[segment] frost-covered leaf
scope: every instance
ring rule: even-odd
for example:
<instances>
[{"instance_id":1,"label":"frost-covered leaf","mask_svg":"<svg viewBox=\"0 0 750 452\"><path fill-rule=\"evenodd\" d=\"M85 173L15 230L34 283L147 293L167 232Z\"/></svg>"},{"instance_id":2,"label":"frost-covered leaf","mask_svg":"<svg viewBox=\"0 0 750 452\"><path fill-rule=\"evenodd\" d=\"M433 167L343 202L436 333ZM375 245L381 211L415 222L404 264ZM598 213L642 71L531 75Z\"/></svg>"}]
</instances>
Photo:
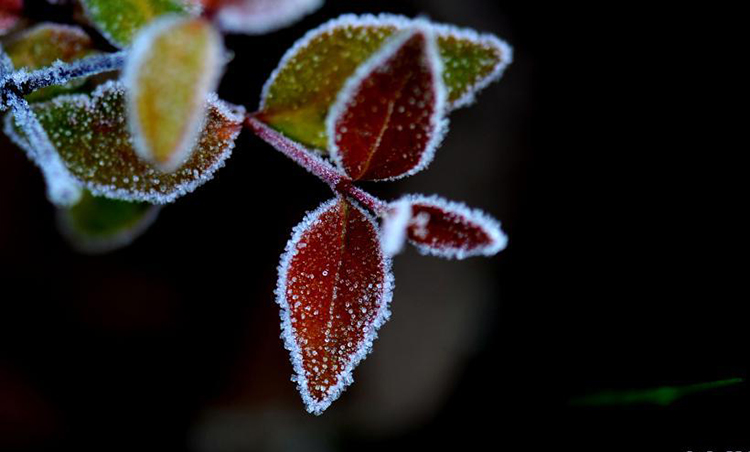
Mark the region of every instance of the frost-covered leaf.
<instances>
[{"instance_id":1,"label":"frost-covered leaf","mask_svg":"<svg viewBox=\"0 0 750 452\"><path fill-rule=\"evenodd\" d=\"M353 369L369 352L378 329L389 316L388 305L391 299L392 279L389 260L381 251L378 236L378 231L373 219L359 207L340 197L325 203L311 213L297 226L281 260L277 290L277 301L282 309L282 328L286 346L290 351L299 389L309 412L321 414L353 380L351 374Z\"/></svg>"},{"instance_id":2,"label":"frost-covered leaf","mask_svg":"<svg viewBox=\"0 0 750 452\"><path fill-rule=\"evenodd\" d=\"M58 224L61 232L71 244L75 248L82 252L92 254L106 253L128 245L141 235L155 220L161 207L146 203L115 200L94 196L86 191L79 202L72 207L58 210Z\"/></svg>"},{"instance_id":3,"label":"frost-covered leaf","mask_svg":"<svg viewBox=\"0 0 750 452\"><path fill-rule=\"evenodd\" d=\"M14 69L12 62L6 53L1 43L0 44L0 78L3 78L12 73Z\"/></svg>"},{"instance_id":4,"label":"frost-covered leaf","mask_svg":"<svg viewBox=\"0 0 750 452\"><path fill-rule=\"evenodd\" d=\"M80 0L88 17L105 37L114 45L121 48L129 46L139 30L160 16L171 14L194 15L200 10L191 1L185 0Z\"/></svg>"},{"instance_id":5,"label":"frost-covered leaf","mask_svg":"<svg viewBox=\"0 0 750 452\"><path fill-rule=\"evenodd\" d=\"M430 162L447 124L445 117L445 89L441 78L442 70L431 29L418 27L399 34L359 68L341 91L336 102L331 109L327 120L328 148L332 158L353 180L383 180L394 179L418 172Z\"/></svg>"},{"instance_id":6,"label":"frost-covered leaf","mask_svg":"<svg viewBox=\"0 0 750 452\"><path fill-rule=\"evenodd\" d=\"M264 34L288 26L300 19L304 16L313 12L322 6L324 0L201 0L206 9L215 11L217 25L224 31L233 33L254 34Z\"/></svg>"},{"instance_id":7,"label":"frost-covered leaf","mask_svg":"<svg viewBox=\"0 0 750 452\"><path fill-rule=\"evenodd\" d=\"M438 48L444 67L443 75L450 109L469 104L476 92L500 77L504 69L511 62L512 52L508 45L494 36L452 26L428 23L422 19L411 20L403 16L384 15L345 15L328 22L309 32L288 51L264 87L260 108L262 120L291 138L320 150L326 150L328 142L325 125L329 110L349 77L383 45L394 33L412 28L416 25L431 27L437 38Z\"/></svg>"},{"instance_id":8,"label":"frost-covered leaf","mask_svg":"<svg viewBox=\"0 0 750 452\"><path fill-rule=\"evenodd\" d=\"M420 252L441 257L461 259L479 255L491 256L504 249L507 244L507 237L501 229L499 222L477 209L470 209L464 204L445 200L437 196L410 195L392 203L385 217L382 238L383 249L390 255L396 254L400 249L404 239L408 239Z\"/></svg>"},{"instance_id":9,"label":"frost-covered leaf","mask_svg":"<svg viewBox=\"0 0 750 452\"><path fill-rule=\"evenodd\" d=\"M135 139L135 148L139 155L165 171L173 171L183 162L193 148L194 141L201 129L206 113L204 100L209 93L215 90L223 64L223 50L220 36L209 22L203 20L170 16L156 21L144 29L135 40L124 69L123 80L128 91L128 107L131 130Z\"/></svg>"},{"instance_id":10,"label":"frost-covered leaf","mask_svg":"<svg viewBox=\"0 0 750 452\"><path fill-rule=\"evenodd\" d=\"M13 37L13 39L5 44L5 50L17 69L24 68L30 70L39 69L51 65L57 60L68 62L79 59L90 54L94 46L91 39L81 27L51 23L40 23Z\"/></svg>"},{"instance_id":11,"label":"frost-covered leaf","mask_svg":"<svg viewBox=\"0 0 750 452\"><path fill-rule=\"evenodd\" d=\"M81 27L50 23L41 23L22 32L5 45L5 49L15 68L19 69L34 70L50 66L58 60L65 62L69 62L80 59L94 53L94 45L91 39ZM37 91L26 96L30 102L45 100L62 93L80 87L86 79L76 79L64 86L51 86Z\"/></svg>"},{"instance_id":12,"label":"frost-covered leaf","mask_svg":"<svg viewBox=\"0 0 750 452\"><path fill-rule=\"evenodd\" d=\"M23 0L0 0L0 36L1 36L9 32L18 22L21 16L21 13L23 9Z\"/></svg>"},{"instance_id":13,"label":"frost-covered leaf","mask_svg":"<svg viewBox=\"0 0 750 452\"><path fill-rule=\"evenodd\" d=\"M95 195L116 199L143 201L158 204L168 203L207 182L230 155L244 118L244 110L221 101L212 95L208 102L208 116L196 146L188 160L177 170L171 173L164 173L136 155L126 119L125 92L123 85L115 82L109 82L99 87L92 95L64 95L47 102L34 104L33 107L69 172ZM22 134L6 119L6 132L15 142L28 151L28 145Z\"/></svg>"},{"instance_id":14,"label":"frost-covered leaf","mask_svg":"<svg viewBox=\"0 0 750 452\"><path fill-rule=\"evenodd\" d=\"M16 95L11 91L5 100L12 113L5 116L5 133L25 150L29 159L35 163L41 170L45 180L48 199L55 205L64 207L73 205L80 199L82 192L79 182L73 177L55 148L50 138L26 99ZM8 65L12 65L7 58L3 58L2 73L7 70ZM23 139L15 133L16 128L23 131ZM6 56L0 47L1 57Z\"/></svg>"}]
</instances>

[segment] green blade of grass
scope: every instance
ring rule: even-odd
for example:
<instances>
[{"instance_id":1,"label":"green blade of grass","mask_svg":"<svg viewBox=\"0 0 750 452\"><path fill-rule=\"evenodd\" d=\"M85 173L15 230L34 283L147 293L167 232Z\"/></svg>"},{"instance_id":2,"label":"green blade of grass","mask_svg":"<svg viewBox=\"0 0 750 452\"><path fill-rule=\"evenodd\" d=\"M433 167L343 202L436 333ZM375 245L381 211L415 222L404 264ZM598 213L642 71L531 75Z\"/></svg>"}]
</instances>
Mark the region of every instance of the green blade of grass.
<instances>
[{"instance_id":1,"label":"green blade of grass","mask_svg":"<svg viewBox=\"0 0 750 452\"><path fill-rule=\"evenodd\" d=\"M739 377L711 382L679 386L665 386L652 389L634 390L613 390L600 392L575 398L569 402L574 406L621 406L647 404L666 406L687 395L725 387L742 383L745 380Z\"/></svg>"}]
</instances>

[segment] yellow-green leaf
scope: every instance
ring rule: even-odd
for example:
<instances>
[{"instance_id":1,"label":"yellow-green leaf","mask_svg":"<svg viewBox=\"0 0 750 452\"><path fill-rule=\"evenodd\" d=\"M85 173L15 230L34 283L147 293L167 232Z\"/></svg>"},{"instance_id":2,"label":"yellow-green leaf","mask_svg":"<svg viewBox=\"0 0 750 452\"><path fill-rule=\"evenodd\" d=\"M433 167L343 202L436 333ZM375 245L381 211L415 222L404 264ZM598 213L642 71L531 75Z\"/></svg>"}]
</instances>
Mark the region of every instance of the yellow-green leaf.
<instances>
[{"instance_id":1,"label":"yellow-green leaf","mask_svg":"<svg viewBox=\"0 0 750 452\"><path fill-rule=\"evenodd\" d=\"M20 33L5 45L5 49L15 68L20 69L34 70L43 68L51 65L56 61L70 62L90 55L95 52L93 42L83 29L77 26L48 23L42 23ZM26 96L27 100L31 102L46 100L56 95L68 92L79 87L84 83L86 79L76 79L63 86L49 86Z\"/></svg>"},{"instance_id":2,"label":"yellow-green leaf","mask_svg":"<svg viewBox=\"0 0 750 452\"><path fill-rule=\"evenodd\" d=\"M346 82L361 64L368 60L394 33L417 25L432 28L437 38L439 52L443 63L443 77L450 107L456 108L470 103L475 93L500 77L504 68L511 62L511 48L495 36L449 26L429 23L422 19L411 20L402 16L385 15L344 15L309 32L288 51L264 88L258 117L287 136L303 144L325 151L328 143L324 123L331 107Z\"/></svg>"},{"instance_id":3,"label":"yellow-green leaf","mask_svg":"<svg viewBox=\"0 0 750 452\"><path fill-rule=\"evenodd\" d=\"M68 170L77 180L95 195L115 199L164 204L192 191L209 180L231 154L235 140L241 129L245 114L244 109L230 105L211 95L208 101L208 114L200 136L190 157L175 172L165 173L142 159L135 152L127 122L125 92L123 85L117 82L109 82L96 89L92 94L64 95L47 102L34 104L33 108ZM6 116L5 131L15 143L28 150L28 145L22 133L15 125L10 116Z\"/></svg>"},{"instance_id":4,"label":"yellow-green leaf","mask_svg":"<svg viewBox=\"0 0 750 452\"><path fill-rule=\"evenodd\" d=\"M220 36L210 23L204 20L171 16L162 18L143 30L135 41L125 66L123 77L128 93L128 105L131 129L135 140L136 152L165 171L175 170L187 156L200 130L200 125L205 116L205 97L215 89L222 66L223 52Z\"/></svg>"},{"instance_id":5,"label":"yellow-green leaf","mask_svg":"<svg viewBox=\"0 0 750 452\"><path fill-rule=\"evenodd\" d=\"M128 245L145 231L155 220L161 207L146 203L115 200L95 196L85 190L82 197L77 204L69 208L58 210L58 223L60 231L73 247L84 253L95 254L108 252Z\"/></svg>"},{"instance_id":6,"label":"yellow-green leaf","mask_svg":"<svg viewBox=\"0 0 750 452\"><path fill-rule=\"evenodd\" d=\"M80 0L88 17L105 37L114 45L123 48L131 44L132 40L139 30L159 17L168 14L194 15L199 9L194 2L187 0Z\"/></svg>"}]
</instances>

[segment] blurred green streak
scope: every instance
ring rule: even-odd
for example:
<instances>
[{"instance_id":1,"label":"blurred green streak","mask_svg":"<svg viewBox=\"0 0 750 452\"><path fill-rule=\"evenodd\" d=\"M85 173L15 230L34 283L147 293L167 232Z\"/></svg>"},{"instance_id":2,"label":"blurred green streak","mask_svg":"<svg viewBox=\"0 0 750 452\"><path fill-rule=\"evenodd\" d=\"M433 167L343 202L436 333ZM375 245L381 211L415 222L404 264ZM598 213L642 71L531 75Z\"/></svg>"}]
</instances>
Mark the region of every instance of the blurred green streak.
<instances>
[{"instance_id":1,"label":"blurred green streak","mask_svg":"<svg viewBox=\"0 0 750 452\"><path fill-rule=\"evenodd\" d=\"M687 395L738 384L745 381L741 378L732 378L711 382L680 386L666 386L653 389L616 391L605 391L571 399L570 404L574 406L621 406L643 404L653 404L666 406Z\"/></svg>"}]
</instances>

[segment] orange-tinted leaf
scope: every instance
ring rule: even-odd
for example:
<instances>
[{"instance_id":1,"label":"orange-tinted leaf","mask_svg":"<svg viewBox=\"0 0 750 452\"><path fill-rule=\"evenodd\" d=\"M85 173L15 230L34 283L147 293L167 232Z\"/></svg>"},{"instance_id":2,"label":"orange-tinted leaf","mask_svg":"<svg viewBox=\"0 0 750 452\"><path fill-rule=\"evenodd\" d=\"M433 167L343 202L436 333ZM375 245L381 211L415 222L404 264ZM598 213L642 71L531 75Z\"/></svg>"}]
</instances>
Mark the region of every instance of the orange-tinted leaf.
<instances>
[{"instance_id":1,"label":"orange-tinted leaf","mask_svg":"<svg viewBox=\"0 0 750 452\"><path fill-rule=\"evenodd\" d=\"M222 66L222 49L221 38L209 22L199 19L168 17L158 20L141 32L134 43L125 68L123 78L128 90L128 107L136 151L144 158L165 171L171 171L180 166L192 148L206 114L205 97L215 89Z\"/></svg>"},{"instance_id":2,"label":"orange-tinted leaf","mask_svg":"<svg viewBox=\"0 0 750 452\"><path fill-rule=\"evenodd\" d=\"M81 27L50 23L41 23L18 34L4 46L6 51L16 69L35 70L50 66L57 61L70 62L83 58L94 53L94 45L91 39ZM25 96L30 102L44 100L79 87L84 83L86 79L76 79L63 86L50 86Z\"/></svg>"},{"instance_id":3,"label":"orange-tinted leaf","mask_svg":"<svg viewBox=\"0 0 750 452\"><path fill-rule=\"evenodd\" d=\"M341 92L327 119L328 148L334 161L354 180L385 180L398 178L415 173L424 168L431 160L443 134L447 121L444 116L446 105L440 62L431 31L424 28L417 28L397 36L357 70Z\"/></svg>"},{"instance_id":4,"label":"orange-tinted leaf","mask_svg":"<svg viewBox=\"0 0 750 452\"><path fill-rule=\"evenodd\" d=\"M101 86L91 95L64 95L47 102L33 104L33 109L57 150L67 170L82 184L96 196L133 201L142 201L158 204L168 203L207 182L231 154L235 140L241 129L245 113L243 108L229 105L212 96L208 101L208 115L199 138L191 155L177 171L165 173L138 157L134 149L126 118L125 91L121 83L110 82ZM4 130L18 145L32 153L22 133L7 116Z\"/></svg>"},{"instance_id":5,"label":"orange-tinted leaf","mask_svg":"<svg viewBox=\"0 0 750 452\"><path fill-rule=\"evenodd\" d=\"M282 309L283 333L296 374L295 380L309 412L321 414L352 381L351 372L370 350L378 328L389 317L388 304L391 298L392 282L390 262L381 252L376 224L362 209L341 198L325 203L307 216L296 228L280 264L277 300Z\"/></svg>"},{"instance_id":6,"label":"orange-tinted leaf","mask_svg":"<svg viewBox=\"0 0 750 452\"><path fill-rule=\"evenodd\" d=\"M451 202L436 196L423 196L411 195L393 203L385 219L382 238L384 247L389 255L393 255L399 251L403 242L406 238L423 253L441 257L461 259L479 255L491 256L504 249L507 244L507 237L501 229L500 223L480 210L467 208L463 203Z\"/></svg>"}]
</instances>

